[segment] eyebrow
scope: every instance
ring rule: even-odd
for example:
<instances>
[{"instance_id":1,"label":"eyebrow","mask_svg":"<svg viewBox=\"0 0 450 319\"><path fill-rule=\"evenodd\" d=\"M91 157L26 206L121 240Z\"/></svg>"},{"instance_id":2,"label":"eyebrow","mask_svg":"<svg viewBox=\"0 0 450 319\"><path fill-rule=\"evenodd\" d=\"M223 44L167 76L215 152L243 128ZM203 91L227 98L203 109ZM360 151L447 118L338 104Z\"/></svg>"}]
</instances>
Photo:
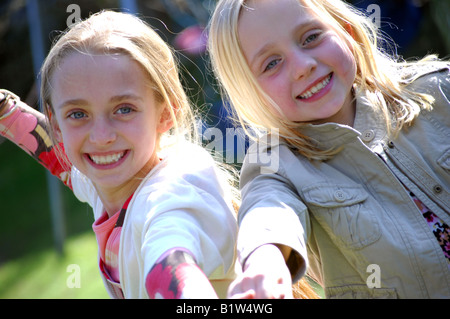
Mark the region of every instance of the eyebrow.
<instances>
[{"instance_id":1,"label":"eyebrow","mask_svg":"<svg viewBox=\"0 0 450 319\"><path fill-rule=\"evenodd\" d=\"M275 45L272 43L268 43L266 44L256 52L250 60L250 65L254 67L255 67L255 64L259 58L260 57L264 55L266 51L269 51Z\"/></svg>"},{"instance_id":2,"label":"eyebrow","mask_svg":"<svg viewBox=\"0 0 450 319\"><path fill-rule=\"evenodd\" d=\"M117 95L110 98L108 102L111 103L118 103L122 101L127 100L141 101L144 100L140 97L134 94L120 94L122 95ZM63 108L69 106L84 106L90 103L83 99L72 99L64 102L59 106L59 108Z\"/></svg>"},{"instance_id":3,"label":"eyebrow","mask_svg":"<svg viewBox=\"0 0 450 319\"><path fill-rule=\"evenodd\" d=\"M108 101L111 103L115 103L120 102L124 100L132 100L141 101L143 100L142 97L139 96L134 94L123 94L121 95L114 96Z\"/></svg>"}]
</instances>

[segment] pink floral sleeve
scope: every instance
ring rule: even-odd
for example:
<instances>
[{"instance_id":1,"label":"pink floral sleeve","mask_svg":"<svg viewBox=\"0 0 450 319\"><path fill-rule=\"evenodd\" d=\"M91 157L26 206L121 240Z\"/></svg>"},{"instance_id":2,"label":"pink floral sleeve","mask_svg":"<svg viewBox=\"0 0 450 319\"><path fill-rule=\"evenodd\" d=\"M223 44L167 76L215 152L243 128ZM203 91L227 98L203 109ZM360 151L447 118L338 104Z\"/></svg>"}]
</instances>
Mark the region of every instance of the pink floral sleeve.
<instances>
[{"instance_id":1,"label":"pink floral sleeve","mask_svg":"<svg viewBox=\"0 0 450 319\"><path fill-rule=\"evenodd\" d=\"M54 145L48 133L48 123L46 117L41 113L35 110L21 101L14 100L9 107L9 109L2 112L8 116L0 116L0 134L16 144L29 154L63 182L66 186L71 187L70 178L70 168L65 168L60 162L56 154ZM13 103L18 103L16 108ZM64 145L60 145L62 150Z\"/></svg>"},{"instance_id":2,"label":"pink floral sleeve","mask_svg":"<svg viewBox=\"0 0 450 319\"><path fill-rule=\"evenodd\" d=\"M201 299L205 298L214 300L217 296L207 277L195 262L190 254L184 250L175 248L162 256L151 269L146 278L146 288L150 299Z\"/></svg>"}]
</instances>

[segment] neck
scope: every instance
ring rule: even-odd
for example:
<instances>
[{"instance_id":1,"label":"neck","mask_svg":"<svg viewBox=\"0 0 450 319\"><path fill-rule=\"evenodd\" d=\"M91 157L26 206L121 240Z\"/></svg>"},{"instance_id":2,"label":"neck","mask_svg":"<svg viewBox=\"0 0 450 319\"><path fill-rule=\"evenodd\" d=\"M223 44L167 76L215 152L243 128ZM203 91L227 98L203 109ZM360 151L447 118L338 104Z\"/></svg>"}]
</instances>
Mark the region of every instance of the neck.
<instances>
[{"instance_id":1,"label":"neck","mask_svg":"<svg viewBox=\"0 0 450 319\"><path fill-rule=\"evenodd\" d=\"M347 95L347 96L341 109L332 117L326 120L312 121L311 124L322 124L331 122L345 125L353 127L355 118L356 110L356 100L354 96L353 90Z\"/></svg>"},{"instance_id":2,"label":"neck","mask_svg":"<svg viewBox=\"0 0 450 319\"><path fill-rule=\"evenodd\" d=\"M136 178L134 183L130 183L125 187L121 187L117 189L101 189L96 187L97 192L104 207L109 217L113 216L116 213L120 210L127 199L133 194L140 184L141 180Z\"/></svg>"},{"instance_id":3,"label":"neck","mask_svg":"<svg viewBox=\"0 0 450 319\"><path fill-rule=\"evenodd\" d=\"M356 108L356 101L353 94L350 94L347 98L345 102L345 104L349 106L345 108L344 108L340 115L340 117L336 122L341 124L348 125L348 126L353 127L355 118Z\"/></svg>"},{"instance_id":4,"label":"neck","mask_svg":"<svg viewBox=\"0 0 450 319\"><path fill-rule=\"evenodd\" d=\"M104 188L94 185L104 207L109 217L113 216L116 213L122 208L125 202L136 190L144 179L154 166L158 164L159 160L156 156L156 159L150 161L132 178L125 184L116 187L108 188Z\"/></svg>"}]
</instances>

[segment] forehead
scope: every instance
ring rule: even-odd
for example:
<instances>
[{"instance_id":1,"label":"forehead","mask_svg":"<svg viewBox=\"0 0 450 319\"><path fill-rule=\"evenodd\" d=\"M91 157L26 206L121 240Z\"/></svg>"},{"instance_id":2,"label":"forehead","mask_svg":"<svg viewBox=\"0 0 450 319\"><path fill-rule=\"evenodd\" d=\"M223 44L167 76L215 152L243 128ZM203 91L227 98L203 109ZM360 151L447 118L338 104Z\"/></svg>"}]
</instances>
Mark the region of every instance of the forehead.
<instances>
[{"instance_id":1,"label":"forehead","mask_svg":"<svg viewBox=\"0 0 450 319\"><path fill-rule=\"evenodd\" d=\"M297 0L250 0L244 2L240 11L239 23L242 23L243 18L246 19L255 19L258 17L268 17L277 18L290 17L291 15L296 16L306 11L309 13L308 8L303 5L301 1ZM272 25L268 25L269 27Z\"/></svg>"},{"instance_id":2,"label":"forehead","mask_svg":"<svg viewBox=\"0 0 450 319\"><path fill-rule=\"evenodd\" d=\"M117 75L121 75L121 77L126 77L134 73L143 73L142 69L138 63L125 54L105 54L85 53L76 51L68 54L67 56L63 57L55 71L54 75L65 78L72 78L76 76L86 77L93 76L108 78L112 74ZM99 72L105 70L108 72Z\"/></svg>"},{"instance_id":3,"label":"forehead","mask_svg":"<svg viewBox=\"0 0 450 319\"><path fill-rule=\"evenodd\" d=\"M240 42L243 50L248 59L250 54L251 55L260 50L262 46L269 44L290 35L303 26L313 23L321 23L310 9L305 8L298 0L252 0L245 3L241 10L238 25L238 33Z\"/></svg>"},{"instance_id":4,"label":"forehead","mask_svg":"<svg viewBox=\"0 0 450 319\"><path fill-rule=\"evenodd\" d=\"M51 79L51 91L52 102L66 98L86 98L95 96L100 97L105 97L117 94L118 90L122 92L129 91L142 91L148 89L148 82L147 77L140 65L126 55L93 55L76 52L70 54L64 58L54 72Z\"/></svg>"},{"instance_id":5,"label":"forehead","mask_svg":"<svg viewBox=\"0 0 450 319\"><path fill-rule=\"evenodd\" d=\"M263 38L267 34L283 29L286 31L298 24L314 20L318 20L313 11L305 6L297 0L252 0L247 2L241 9L238 24L238 30L240 37L249 33L257 33L258 35L257 39Z\"/></svg>"}]
</instances>

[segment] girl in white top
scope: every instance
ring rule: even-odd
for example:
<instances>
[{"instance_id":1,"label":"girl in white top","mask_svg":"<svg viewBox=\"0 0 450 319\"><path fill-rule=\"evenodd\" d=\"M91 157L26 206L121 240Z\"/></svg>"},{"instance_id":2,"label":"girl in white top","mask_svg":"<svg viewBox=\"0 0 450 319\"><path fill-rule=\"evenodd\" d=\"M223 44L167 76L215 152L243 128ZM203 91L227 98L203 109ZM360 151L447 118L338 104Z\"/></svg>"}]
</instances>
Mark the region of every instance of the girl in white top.
<instances>
[{"instance_id":1,"label":"girl in white top","mask_svg":"<svg viewBox=\"0 0 450 319\"><path fill-rule=\"evenodd\" d=\"M93 226L99 246L99 264L105 285L111 296L121 298L207 298L224 297L227 285L234 275L234 252L236 227L231 190L224 174L205 150L195 145L193 113L179 79L177 64L170 48L146 23L131 15L113 12L101 12L71 27L54 45L44 63L41 73L41 97L45 116L24 104L12 93L3 90L0 97L0 130L2 135L10 139L28 152L71 188L80 200L89 203L94 210L95 222Z\"/></svg>"}]
</instances>

